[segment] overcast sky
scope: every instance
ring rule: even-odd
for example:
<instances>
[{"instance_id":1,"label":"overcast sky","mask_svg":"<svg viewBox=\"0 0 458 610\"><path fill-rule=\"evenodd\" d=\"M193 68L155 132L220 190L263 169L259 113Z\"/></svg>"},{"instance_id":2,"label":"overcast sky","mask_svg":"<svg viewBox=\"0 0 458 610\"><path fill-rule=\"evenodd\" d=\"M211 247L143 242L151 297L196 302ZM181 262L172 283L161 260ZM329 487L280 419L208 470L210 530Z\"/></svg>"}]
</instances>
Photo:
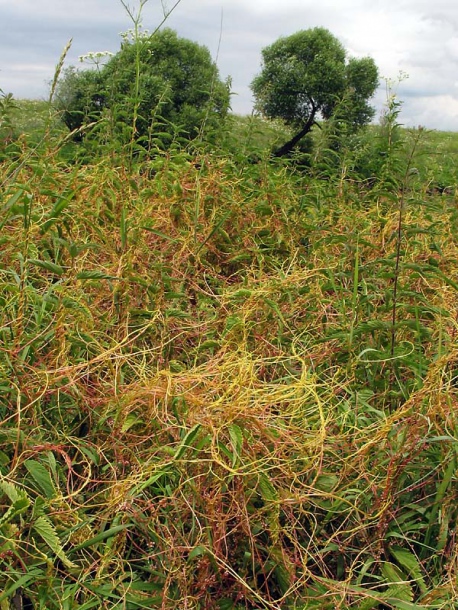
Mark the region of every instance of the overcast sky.
<instances>
[{"instance_id":1,"label":"overcast sky","mask_svg":"<svg viewBox=\"0 0 458 610\"><path fill-rule=\"evenodd\" d=\"M343 43L350 56L360 57L369 55L374 58L382 76L396 81L400 71L409 76L396 87L398 96L403 102L401 120L406 125L458 131L458 1L453 0L182 0L168 18L167 24L181 35L206 45L217 60L222 77L231 76L233 85L232 109L236 112L246 114L251 112L253 103L249 84L260 69L261 49L280 37L289 35L299 30L320 26L327 28ZM73 37L73 43L65 65L79 65L78 57L91 51L118 51L121 33L132 25L120 0L0 0L0 87L5 93L12 92L16 98L45 98L59 57L68 40ZM143 26L151 32L161 22L164 8L170 10L177 0L148 0L143 9ZM379 113L386 98L384 82L373 100ZM127 0L132 9L139 6L137 0Z\"/></svg>"}]
</instances>

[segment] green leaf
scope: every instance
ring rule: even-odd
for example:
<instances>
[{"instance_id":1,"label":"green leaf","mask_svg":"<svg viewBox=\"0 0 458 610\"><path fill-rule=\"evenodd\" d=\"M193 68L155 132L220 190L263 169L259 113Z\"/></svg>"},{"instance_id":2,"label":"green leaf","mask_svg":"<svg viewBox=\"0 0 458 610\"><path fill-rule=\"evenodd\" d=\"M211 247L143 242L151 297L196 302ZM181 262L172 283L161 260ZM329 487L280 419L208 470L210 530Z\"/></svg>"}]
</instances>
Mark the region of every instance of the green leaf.
<instances>
[{"instance_id":1,"label":"green leaf","mask_svg":"<svg viewBox=\"0 0 458 610\"><path fill-rule=\"evenodd\" d=\"M35 499L32 511L32 519L36 519L37 518L45 513L46 503L45 499L41 496L37 496L37 498Z\"/></svg>"},{"instance_id":2,"label":"green leaf","mask_svg":"<svg viewBox=\"0 0 458 610\"><path fill-rule=\"evenodd\" d=\"M395 608L402 610L426 610L432 606L426 606L420 605L403 600L388 597L385 601Z\"/></svg>"},{"instance_id":3,"label":"green leaf","mask_svg":"<svg viewBox=\"0 0 458 610\"><path fill-rule=\"evenodd\" d=\"M287 325L281 311L277 303L274 301L265 297L263 297L263 301L274 311L283 325Z\"/></svg>"},{"instance_id":4,"label":"green leaf","mask_svg":"<svg viewBox=\"0 0 458 610\"><path fill-rule=\"evenodd\" d=\"M332 475L320 475L318 476L315 484L317 489L326 492L331 492L337 485L340 479L336 475L330 474Z\"/></svg>"},{"instance_id":5,"label":"green leaf","mask_svg":"<svg viewBox=\"0 0 458 610\"><path fill-rule=\"evenodd\" d=\"M382 573L386 579L389 586L384 596L386 595L395 600L402 601L411 602L414 596L412 587L406 580L405 576L399 568L390 562L383 562L381 569Z\"/></svg>"},{"instance_id":6,"label":"green leaf","mask_svg":"<svg viewBox=\"0 0 458 610\"><path fill-rule=\"evenodd\" d=\"M2 208L1 211L3 219L3 222L0 223L0 231L4 226L9 219L9 215L5 213L15 206L24 193L24 189L20 189L14 194L10 198Z\"/></svg>"},{"instance_id":7,"label":"green leaf","mask_svg":"<svg viewBox=\"0 0 458 610\"><path fill-rule=\"evenodd\" d=\"M278 494L276 490L265 473L261 473L259 477L258 486L262 497L264 501L269 502L273 502L278 500Z\"/></svg>"},{"instance_id":8,"label":"green leaf","mask_svg":"<svg viewBox=\"0 0 458 610\"><path fill-rule=\"evenodd\" d=\"M132 524L126 524L124 525L118 525L111 528L83 542L72 548L72 551L78 551L83 549L94 545L100 542L110 538L114 536L118 533L133 526Z\"/></svg>"},{"instance_id":9,"label":"green leaf","mask_svg":"<svg viewBox=\"0 0 458 610\"><path fill-rule=\"evenodd\" d=\"M75 194L75 191L71 191L66 197L60 196L50 212L48 218L41 227L41 233L44 235L49 229L57 220L65 208L69 205Z\"/></svg>"},{"instance_id":10,"label":"green leaf","mask_svg":"<svg viewBox=\"0 0 458 610\"><path fill-rule=\"evenodd\" d=\"M209 349L219 349L220 347L220 342L215 340L206 340L199 345L197 349L199 352L202 351Z\"/></svg>"},{"instance_id":11,"label":"green leaf","mask_svg":"<svg viewBox=\"0 0 458 610\"><path fill-rule=\"evenodd\" d=\"M49 261L44 261L36 259L28 259L27 262L34 265L42 268L48 271L57 275L63 275L64 271L65 271L63 267Z\"/></svg>"},{"instance_id":12,"label":"green leaf","mask_svg":"<svg viewBox=\"0 0 458 610\"><path fill-rule=\"evenodd\" d=\"M425 594L428 590L424 580L421 566L415 555L408 550L399 546L394 546L389 549L391 554L394 558L408 573L416 582L422 594Z\"/></svg>"},{"instance_id":13,"label":"green leaf","mask_svg":"<svg viewBox=\"0 0 458 610\"><path fill-rule=\"evenodd\" d=\"M0 594L0 602L6 600L18 589L26 586L30 582L35 580L43 576L43 571L38 569L32 569L27 573L23 575L17 580L8 588L3 590Z\"/></svg>"},{"instance_id":14,"label":"green leaf","mask_svg":"<svg viewBox=\"0 0 458 610\"><path fill-rule=\"evenodd\" d=\"M251 297L253 295L253 291L248 289L238 289L230 295L231 298L238 299L247 299Z\"/></svg>"},{"instance_id":15,"label":"green leaf","mask_svg":"<svg viewBox=\"0 0 458 610\"><path fill-rule=\"evenodd\" d=\"M24 495L24 492L17 487L13 484L5 480L0 480L0 489L13 503L19 499L20 497Z\"/></svg>"},{"instance_id":16,"label":"green leaf","mask_svg":"<svg viewBox=\"0 0 458 610\"><path fill-rule=\"evenodd\" d=\"M127 241L129 225L126 212L126 208L124 207L123 207L121 212L120 227L120 231L121 243L123 250L125 249L127 245Z\"/></svg>"},{"instance_id":17,"label":"green leaf","mask_svg":"<svg viewBox=\"0 0 458 610\"><path fill-rule=\"evenodd\" d=\"M176 460L180 459L188 448L192 447L192 444L198 433L201 427L201 424L196 424L185 436L182 440L180 444L174 454L173 459Z\"/></svg>"},{"instance_id":18,"label":"green leaf","mask_svg":"<svg viewBox=\"0 0 458 610\"><path fill-rule=\"evenodd\" d=\"M237 610L238 606L236 606L234 602L229 598L223 598L217 601L219 610Z\"/></svg>"},{"instance_id":19,"label":"green leaf","mask_svg":"<svg viewBox=\"0 0 458 610\"><path fill-rule=\"evenodd\" d=\"M189 318L190 314L184 311L177 309L169 309L165 310L164 314L166 318Z\"/></svg>"},{"instance_id":20,"label":"green leaf","mask_svg":"<svg viewBox=\"0 0 458 610\"><path fill-rule=\"evenodd\" d=\"M30 504L30 501L26 493L7 481L1 480L0 483L0 491L9 498L12 504L0 518L0 527L12 521L16 517L26 511Z\"/></svg>"},{"instance_id":21,"label":"green leaf","mask_svg":"<svg viewBox=\"0 0 458 610\"><path fill-rule=\"evenodd\" d=\"M50 474L43 464L35 460L29 459L23 463L39 488L49 500L56 496L56 490L52 480Z\"/></svg>"},{"instance_id":22,"label":"green leaf","mask_svg":"<svg viewBox=\"0 0 458 610\"><path fill-rule=\"evenodd\" d=\"M282 565L277 565L274 570L275 577L279 587L282 593L285 594L289 589L291 585L291 577L287 569Z\"/></svg>"},{"instance_id":23,"label":"green leaf","mask_svg":"<svg viewBox=\"0 0 458 610\"><path fill-rule=\"evenodd\" d=\"M178 240L167 235L151 227L146 226L142 226L141 228L150 232L162 238L172 242L173 243L179 243L179 240Z\"/></svg>"},{"instance_id":24,"label":"green leaf","mask_svg":"<svg viewBox=\"0 0 458 610\"><path fill-rule=\"evenodd\" d=\"M223 332L224 336L225 334L237 329L237 330L243 327L243 320L239 316L234 314L235 315L230 315L226 318L225 327Z\"/></svg>"},{"instance_id":25,"label":"green leaf","mask_svg":"<svg viewBox=\"0 0 458 610\"><path fill-rule=\"evenodd\" d=\"M142 419L136 414L134 413L130 413L126 418L121 428L121 433L125 433L126 432L133 426L137 424L141 424L144 423Z\"/></svg>"},{"instance_id":26,"label":"green leaf","mask_svg":"<svg viewBox=\"0 0 458 610\"><path fill-rule=\"evenodd\" d=\"M6 453L1 450L0 451L0 466L7 466L10 462L10 458ZM0 391L1 393L1 389L0 387Z\"/></svg>"},{"instance_id":27,"label":"green leaf","mask_svg":"<svg viewBox=\"0 0 458 610\"><path fill-rule=\"evenodd\" d=\"M252 258L252 255L248 253L243 253L234 256L230 258L228 262L230 263L234 263L251 262Z\"/></svg>"},{"instance_id":28,"label":"green leaf","mask_svg":"<svg viewBox=\"0 0 458 610\"><path fill-rule=\"evenodd\" d=\"M206 547L200 545L193 548L190 552L188 556L188 560L191 560L195 558L195 557L199 557L208 554L208 551Z\"/></svg>"},{"instance_id":29,"label":"green leaf","mask_svg":"<svg viewBox=\"0 0 458 610\"><path fill-rule=\"evenodd\" d=\"M196 254L199 253L204 246L219 229L229 217L232 213L232 212L231 208L229 211L224 214L222 218L215 224L210 232L203 242L202 242L197 250Z\"/></svg>"},{"instance_id":30,"label":"green leaf","mask_svg":"<svg viewBox=\"0 0 458 610\"><path fill-rule=\"evenodd\" d=\"M133 487L129 494L131 497L135 497L135 496L155 483L164 476L170 473L170 469L167 465L160 470L151 476L145 481Z\"/></svg>"},{"instance_id":31,"label":"green leaf","mask_svg":"<svg viewBox=\"0 0 458 610\"><path fill-rule=\"evenodd\" d=\"M62 562L66 567L73 568L78 566L69 560L65 553L55 530L48 517L41 515L34 521L33 528L41 537L53 552Z\"/></svg>"},{"instance_id":32,"label":"green leaf","mask_svg":"<svg viewBox=\"0 0 458 610\"><path fill-rule=\"evenodd\" d=\"M101 271L95 270L86 270L78 273L76 277L80 280L96 280L100 279L119 280L120 278L105 273Z\"/></svg>"},{"instance_id":33,"label":"green leaf","mask_svg":"<svg viewBox=\"0 0 458 610\"><path fill-rule=\"evenodd\" d=\"M243 433L240 427L236 424L231 424L229 427L229 433L232 447L233 451L232 458L232 467L234 467L240 459L243 443Z\"/></svg>"},{"instance_id":34,"label":"green leaf","mask_svg":"<svg viewBox=\"0 0 458 610\"><path fill-rule=\"evenodd\" d=\"M380 599L374 598L367 596L363 601L359 602L358 606L354 606L354 610L372 610L377 607L380 607Z\"/></svg>"}]
</instances>

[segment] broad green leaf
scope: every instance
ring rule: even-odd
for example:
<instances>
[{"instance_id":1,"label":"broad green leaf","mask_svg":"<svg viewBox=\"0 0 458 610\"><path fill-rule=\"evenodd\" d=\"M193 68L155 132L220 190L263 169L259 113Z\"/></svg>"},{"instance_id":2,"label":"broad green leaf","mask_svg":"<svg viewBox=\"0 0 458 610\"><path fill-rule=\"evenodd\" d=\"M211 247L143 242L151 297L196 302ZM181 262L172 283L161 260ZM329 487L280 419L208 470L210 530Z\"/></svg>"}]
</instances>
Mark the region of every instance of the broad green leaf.
<instances>
[{"instance_id":1,"label":"broad green leaf","mask_svg":"<svg viewBox=\"0 0 458 610\"><path fill-rule=\"evenodd\" d=\"M252 258L252 255L248 253L243 253L241 254L235 255L234 257L230 258L228 262L231 263L236 263L251 262Z\"/></svg>"},{"instance_id":2,"label":"broad green leaf","mask_svg":"<svg viewBox=\"0 0 458 610\"><path fill-rule=\"evenodd\" d=\"M35 520L32 528L37 532L57 557L61 560L63 564L70 568L78 567L74 563L69 560L65 553L55 530L50 520L46 516L42 515Z\"/></svg>"},{"instance_id":3,"label":"broad green leaf","mask_svg":"<svg viewBox=\"0 0 458 610\"><path fill-rule=\"evenodd\" d=\"M339 481L339 478L335 475L331 474L329 475L322 475L318 476L315 484L317 489L326 492L331 492L335 488Z\"/></svg>"},{"instance_id":4,"label":"broad green leaf","mask_svg":"<svg viewBox=\"0 0 458 610\"><path fill-rule=\"evenodd\" d=\"M51 226L55 223L65 208L69 205L75 194L75 191L71 191L67 196L63 197L64 196L59 197L57 201L50 212L48 217L41 227L41 231L43 235L48 231Z\"/></svg>"},{"instance_id":5,"label":"broad green leaf","mask_svg":"<svg viewBox=\"0 0 458 610\"><path fill-rule=\"evenodd\" d=\"M236 424L231 424L229 427L229 433L232 447L233 451L232 462L232 467L234 467L240 459L243 443L243 433L240 427Z\"/></svg>"},{"instance_id":6,"label":"broad green leaf","mask_svg":"<svg viewBox=\"0 0 458 610\"><path fill-rule=\"evenodd\" d=\"M368 596L356 606L355 605L354 610L372 610L375 608L380 606L380 599L375 599L372 597Z\"/></svg>"},{"instance_id":7,"label":"broad green leaf","mask_svg":"<svg viewBox=\"0 0 458 610\"><path fill-rule=\"evenodd\" d=\"M164 295L164 299L171 300L182 300L187 299L187 295L185 293L179 292L169 291L165 291L163 297Z\"/></svg>"},{"instance_id":8,"label":"broad green leaf","mask_svg":"<svg viewBox=\"0 0 458 610\"><path fill-rule=\"evenodd\" d=\"M6 453L1 450L0 451L0 466L7 466L10 462L10 458ZM1 393L1 389L0 387L0 391Z\"/></svg>"},{"instance_id":9,"label":"broad green leaf","mask_svg":"<svg viewBox=\"0 0 458 610\"><path fill-rule=\"evenodd\" d=\"M386 600L386 602L395 608L397 608L400 610L426 610L432 606L426 606L420 605L406 601L389 597Z\"/></svg>"},{"instance_id":10,"label":"broad green leaf","mask_svg":"<svg viewBox=\"0 0 458 610\"><path fill-rule=\"evenodd\" d=\"M12 504L8 508L3 515L0 516L0 527L13 520L13 519L26 511L30 504L30 500L25 492L24 492L11 483L1 480L0 483L0 491L9 498Z\"/></svg>"},{"instance_id":11,"label":"broad green leaf","mask_svg":"<svg viewBox=\"0 0 458 610\"><path fill-rule=\"evenodd\" d=\"M121 432L124 433L126 432L133 426L140 423L140 424L144 423L142 419L138 417L139 416L131 412L126 418L121 428Z\"/></svg>"},{"instance_id":12,"label":"broad green leaf","mask_svg":"<svg viewBox=\"0 0 458 610\"><path fill-rule=\"evenodd\" d=\"M121 244L123 249L125 249L127 245L127 239L128 235L129 223L127 217L126 209L127 208L123 207L121 213L120 226L120 230Z\"/></svg>"},{"instance_id":13,"label":"broad green leaf","mask_svg":"<svg viewBox=\"0 0 458 610\"><path fill-rule=\"evenodd\" d=\"M80 280L96 280L100 279L119 280L120 278L105 273L101 271L95 270L86 270L78 273L76 277Z\"/></svg>"},{"instance_id":14,"label":"broad green leaf","mask_svg":"<svg viewBox=\"0 0 458 610\"><path fill-rule=\"evenodd\" d=\"M36 259L28 259L28 263L42 268L48 271L57 275L63 275L64 271L65 271L63 267L49 261L45 261Z\"/></svg>"},{"instance_id":15,"label":"broad green leaf","mask_svg":"<svg viewBox=\"0 0 458 610\"><path fill-rule=\"evenodd\" d=\"M4 206L2 206L1 212L3 220L0 224L0 230L2 229L9 219L9 215L5 213L13 208L19 200L24 194L24 189L19 189L15 194L11 196Z\"/></svg>"},{"instance_id":16,"label":"broad green leaf","mask_svg":"<svg viewBox=\"0 0 458 610\"><path fill-rule=\"evenodd\" d=\"M49 500L56 496L56 490L50 474L43 464L35 460L29 459L23 463L39 488Z\"/></svg>"},{"instance_id":17,"label":"broad green leaf","mask_svg":"<svg viewBox=\"0 0 458 610\"><path fill-rule=\"evenodd\" d=\"M206 340L197 347L198 351L203 351L207 349L216 349L220 348L220 342L215 340Z\"/></svg>"},{"instance_id":18,"label":"broad green leaf","mask_svg":"<svg viewBox=\"0 0 458 610\"><path fill-rule=\"evenodd\" d=\"M170 318L189 318L190 314L184 311L177 309L166 309L164 313L165 317Z\"/></svg>"},{"instance_id":19,"label":"broad green leaf","mask_svg":"<svg viewBox=\"0 0 458 610\"><path fill-rule=\"evenodd\" d=\"M2 213L3 213L8 210L16 204L19 199L24 193L24 189L20 189L13 195L12 195L2 208Z\"/></svg>"},{"instance_id":20,"label":"broad green leaf","mask_svg":"<svg viewBox=\"0 0 458 610\"><path fill-rule=\"evenodd\" d=\"M243 327L243 320L237 315L229 315L226 319L224 331L223 335L224 334L228 333L236 329L238 329Z\"/></svg>"},{"instance_id":21,"label":"broad green leaf","mask_svg":"<svg viewBox=\"0 0 458 610\"><path fill-rule=\"evenodd\" d=\"M17 499L7 510L0 518L0 527L11 521L16 517L26 511L30 504L30 500L24 496L24 497Z\"/></svg>"},{"instance_id":22,"label":"broad green leaf","mask_svg":"<svg viewBox=\"0 0 458 610\"><path fill-rule=\"evenodd\" d=\"M219 600L217 602L219 610L237 610L238 607L232 599L228 598L224 598Z\"/></svg>"},{"instance_id":23,"label":"broad green leaf","mask_svg":"<svg viewBox=\"0 0 458 610\"><path fill-rule=\"evenodd\" d=\"M263 301L274 311L283 325L287 325L281 311L277 303L269 298L263 297Z\"/></svg>"},{"instance_id":24,"label":"broad green leaf","mask_svg":"<svg viewBox=\"0 0 458 610\"><path fill-rule=\"evenodd\" d=\"M207 554L208 552L207 548L203 546L200 545L193 548L190 552L188 556L188 560L191 560L195 558L195 557L199 557Z\"/></svg>"},{"instance_id":25,"label":"broad green leaf","mask_svg":"<svg viewBox=\"0 0 458 610\"><path fill-rule=\"evenodd\" d=\"M34 502L34 504L32 510L32 519L36 519L37 518L45 513L46 501L42 496L37 496Z\"/></svg>"},{"instance_id":26,"label":"broad green leaf","mask_svg":"<svg viewBox=\"0 0 458 610\"><path fill-rule=\"evenodd\" d=\"M413 590L411 585L407 582L403 582L390 585L384 595L388 597L393 601L400 602L408 602L410 603L414 596Z\"/></svg>"},{"instance_id":27,"label":"broad green leaf","mask_svg":"<svg viewBox=\"0 0 458 610\"><path fill-rule=\"evenodd\" d=\"M258 486L262 497L264 501L269 502L273 502L278 500L278 494L276 490L265 473L261 473L259 477Z\"/></svg>"},{"instance_id":28,"label":"broad green leaf","mask_svg":"<svg viewBox=\"0 0 458 610\"><path fill-rule=\"evenodd\" d=\"M192 447L192 444L198 433L201 427L201 424L196 424L185 436L182 440L174 455L174 459L176 460L180 459L188 448Z\"/></svg>"},{"instance_id":29,"label":"broad green leaf","mask_svg":"<svg viewBox=\"0 0 458 610\"><path fill-rule=\"evenodd\" d=\"M130 496L135 497L139 493L146 489L155 483L164 476L169 473L169 467L165 466L162 470L160 470L150 477L145 481L133 487L129 493Z\"/></svg>"},{"instance_id":30,"label":"broad green leaf","mask_svg":"<svg viewBox=\"0 0 458 610\"><path fill-rule=\"evenodd\" d=\"M385 594L391 598L401 601L406 601L411 602L414 596L412 586L406 581L406 577L397 566L389 562L384 562L381 567L382 573L386 579L389 586Z\"/></svg>"},{"instance_id":31,"label":"broad green leaf","mask_svg":"<svg viewBox=\"0 0 458 610\"><path fill-rule=\"evenodd\" d=\"M410 551L399 546L390 547L390 553L395 559L407 572L415 581L422 594L425 594L428 590L423 577L423 572L419 562L415 556Z\"/></svg>"},{"instance_id":32,"label":"broad green leaf","mask_svg":"<svg viewBox=\"0 0 458 610\"><path fill-rule=\"evenodd\" d=\"M383 575L388 582L387 584L392 583L405 582L406 578L402 571L395 565L389 562L383 562L381 569Z\"/></svg>"},{"instance_id":33,"label":"broad green leaf","mask_svg":"<svg viewBox=\"0 0 458 610\"><path fill-rule=\"evenodd\" d=\"M93 608L100 608L100 606L101 602L99 598L95 598L90 600L82 605L79 606L78 610L90 610Z\"/></svg>"},{"instance_id":34,"label":"broad green leaf","mask_svg":"<svg viewBox=\"0 0 458 610\"><path fill-rule=\"evenodd\" d=\"M25 495L23 491L13 484L5 480L0 480L0 489L13 503L21 497Z\"/></svg>"}]
</instances>

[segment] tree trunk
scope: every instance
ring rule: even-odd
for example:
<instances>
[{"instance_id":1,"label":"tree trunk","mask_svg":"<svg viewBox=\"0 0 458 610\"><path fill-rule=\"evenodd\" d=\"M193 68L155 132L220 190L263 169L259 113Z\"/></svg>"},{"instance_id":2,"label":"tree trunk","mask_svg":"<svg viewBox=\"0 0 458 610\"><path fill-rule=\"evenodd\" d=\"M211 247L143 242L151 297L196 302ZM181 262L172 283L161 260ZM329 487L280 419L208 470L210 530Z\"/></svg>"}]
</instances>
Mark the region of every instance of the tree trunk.
<instances>
[{"instance_id":1,"label":"tree trunk","mask_svg":"<svg viewBox=\"0 0 458 610\"><path fill-rule=\"evenodd\" d=\"M314 109L311 114L309 118L304 126L292 139L287 142L280 148L274 152L274 157L281 157L286 155L292 151L292 150L301 139L310 132L315 122L316 109Z\"/></svg>"}]
</instances>

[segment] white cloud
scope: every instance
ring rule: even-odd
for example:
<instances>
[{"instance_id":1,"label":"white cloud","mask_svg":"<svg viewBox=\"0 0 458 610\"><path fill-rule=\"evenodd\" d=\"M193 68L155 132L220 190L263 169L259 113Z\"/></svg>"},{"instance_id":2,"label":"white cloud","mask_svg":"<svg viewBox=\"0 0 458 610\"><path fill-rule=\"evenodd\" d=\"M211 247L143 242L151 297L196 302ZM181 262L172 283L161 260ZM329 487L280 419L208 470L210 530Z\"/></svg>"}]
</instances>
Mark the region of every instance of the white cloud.
<instances>
[{"instance_id":1,"label":"white cloud","mask_svg":"<svg viewBox=\"0 0 458 610\"><path fill-rule=\"evenodd\" d=\"M458 99L449 95L435 96L433 100L424 97L412 98L405 103L405 109L403 115L404 117L408 112L408 120L403 122L408 126L415 126L422 125L430 128L449 131L458 131Z\"/></svg>"}]
</instances>

